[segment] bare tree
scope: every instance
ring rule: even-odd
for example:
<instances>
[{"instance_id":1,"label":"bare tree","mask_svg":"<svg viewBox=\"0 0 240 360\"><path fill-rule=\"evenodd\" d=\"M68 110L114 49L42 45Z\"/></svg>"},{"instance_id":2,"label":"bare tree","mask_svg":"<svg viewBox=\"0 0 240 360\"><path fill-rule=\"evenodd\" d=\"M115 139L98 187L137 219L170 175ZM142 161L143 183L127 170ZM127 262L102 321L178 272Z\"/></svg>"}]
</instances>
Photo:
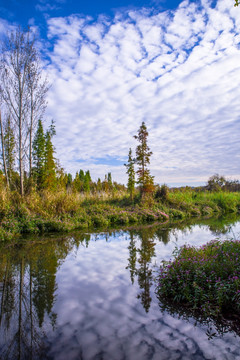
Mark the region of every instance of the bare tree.
<instances>
[{"instance_id":1,"label":"bare tree","mask_svg":"<svg viewBox=\"0 0 240 360\"><path fill-rule=\"evenodd\" d=\"M3 43L1 63L2 72L2 76L1 92L5 103L16 127L18 154L18 159L20 179L20 193L24 196L24 164L27 152L29 155L29 171L31 171L32 163L32 141L33 133L38 117L42 117L45 109L46 103L45 99L48 88L47 81L41 78L40 62L37 50L35 44L36 40L30 29L24 31L19 28L7 35Z\"/></svg>"},{"instance_id":2,"label":"bare tree","mask_svg":"<svg viewBox=\"0 0 240 360\"><path fill-rule=\"evenodd\" d=\"M38 54L36 53L35 61L31 63L28 70L28 74L27 81L30 97L30 110L29 115L30 113L29 126L29 173L31 177L32 171L32 146L34 131L35 130L39 120L42 120L46 107L47 103L46 102L46 95L49 88L47 79L42 76L42 69L40 64L40 60Z\"/></svg>"}]
</instances>

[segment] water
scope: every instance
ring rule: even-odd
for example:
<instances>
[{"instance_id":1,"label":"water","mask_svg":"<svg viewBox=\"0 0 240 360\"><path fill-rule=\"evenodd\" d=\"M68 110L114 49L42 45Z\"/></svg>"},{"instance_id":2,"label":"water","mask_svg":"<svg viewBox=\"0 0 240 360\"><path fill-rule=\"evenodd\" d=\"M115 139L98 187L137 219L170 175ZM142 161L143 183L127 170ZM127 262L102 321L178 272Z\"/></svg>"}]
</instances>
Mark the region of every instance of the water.
<instances>
[{"instance_id":1,"label":"water","mask_svg":"<svg viewBox=\"0 0 240 360\"><path fill-rule=\"evenodd\" d=\"M240 335L234 326L222 327L212 323L201 323L190 317L184 317L175 311L161 311L155 292L157 271L162 260L169 260L175 247L186 243L200 245L216 237L225 238L240 237L240 218L204 220L192 223L143 226L136 229L118 230L111 233L76 233L68 236L41 238L29 238L18 247L5 247L0 251L0 359L55 359L59 360L84 359L124 360L158 359L240 359Z\"/></svg>"}]
</instances>

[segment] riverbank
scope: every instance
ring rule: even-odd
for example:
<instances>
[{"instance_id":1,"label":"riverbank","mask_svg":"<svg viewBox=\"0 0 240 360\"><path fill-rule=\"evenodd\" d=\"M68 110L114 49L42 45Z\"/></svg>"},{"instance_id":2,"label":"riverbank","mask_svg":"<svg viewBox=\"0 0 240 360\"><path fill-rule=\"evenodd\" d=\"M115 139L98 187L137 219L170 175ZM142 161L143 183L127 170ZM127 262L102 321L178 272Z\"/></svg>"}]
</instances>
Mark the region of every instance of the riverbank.
<instances>
[{"instance_id":1,"label":"riverbank","mask_svg":"<svg viewBox=\"0 0 240 360\"><path fill-rule=\"evenodd\" d=\"M219 214L236 213L240 213L240 193L220 192L195 192L190 190L186 191L178 191L170 192L163 198L156 196L153 198L143 201L136 195L133 202L125 192L92 194L85 195L78 193L68 193L64 191L56 192L34 192L24 197L15 192L1 192L0 197L0 237L1 241L14 239L23 234L38 234L54 232L67 232L79 229L110 228L117 225L121 226L135 224L150 223L155 221L164 222L171 220L180 219L180 220L192 217L213 216Z\"/></svg>"}]
</instances>

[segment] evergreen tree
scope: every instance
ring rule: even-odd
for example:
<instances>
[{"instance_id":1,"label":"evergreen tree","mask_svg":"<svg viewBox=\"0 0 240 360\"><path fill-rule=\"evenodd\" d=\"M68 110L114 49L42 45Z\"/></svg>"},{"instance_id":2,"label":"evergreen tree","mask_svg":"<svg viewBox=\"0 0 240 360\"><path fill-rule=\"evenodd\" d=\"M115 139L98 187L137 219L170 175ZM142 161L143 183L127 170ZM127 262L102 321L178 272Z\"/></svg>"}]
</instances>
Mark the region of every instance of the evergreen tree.
<instances>
[{"instance_id":1,"label":"evergreen tree","mask_svg":"<svg viewBox=\"0 0 240 360\"><path fill-rule=\"evenodd\" d=\"M138 176L138 181L136 182L140 185L141 193L152 192L153 190L153 176L150 175L150 171L147 167L150 163L150 157L152 154L149 147L147 143L148 132L146 126L144 122L142 122L142 124L139 129L138 131L138 135L134 136L134 138L138 140L139 144L136 149L136 159L135 161L138 166L138 170L136 172Z\"/></svg>"},{"instance_id":2,"label":"evergreen tree","mask_svg":"<svg viewBox=\"0 0 240 360\"><path fill-rule=\"evenodd\" d=\"M56 170L56 165L54 157L54 148L52 142L51 136L51 132L47 131L45 138L46 143L45 147L45 151L44 172L44 188L51 189L57 188L56 187L57 183Z\"/></svg>"},{"instance_id":3,"label":"evergreen tree","mask_svg":"<svg viewBox=\"0 0 240 360\"><path fill-rule=\"evenodd\" d=\"M72 185L72 180L73 182L71 173L68 173L67 176L67 182L66 186L69 187Z\"/></svg>"},{"instance_id":4,"label":"evergreen tree","mask_svg":"<svg viewBox=\"0 0 240 360\"><path fill-rule=\"evenodd\" d=\"M84 176L84 172L81 168L79 172L79 177L80 181L84 182L85 174Z\"/></svg>"},{"instance_id":5,"label":"evergreen tree","mask_svg":"<svg viewBox=\"0 0 240 360\"><path fill-rule=\"evenodd\" d=\"M8 178L11 185L11 182L13 175L15 163L15 141L14 132L11 124L10 117L11 116L8 116L5 129L4 136L5 157L6 161L6 169L8 174Z\"/></svg>"},{"instance_id":6,"label":"evergreen tree","mask_svg":"<svg viewBox=\"0 0 240 360\"><path fill-rule=\"evenodd\" d=\"M101 191L102 189L102 183L100 178L98 178L97 183L97 191Z\"/></svg>"},{"instance_id":7,"label":"evergreen tree","mask_svg":"<svg viewBox=\"0 0 240 360\"><path fill-rule=\"evenodd\" d=\"M134 190L135 184L135 176L134 163L135 161L132 156L132 150L130 147L128 157L128 162L127 164L123 164L125 165L127 169L126 173L128 174L128 179L127 186L129 194L130 192L130 197L132 201L133 199Z\"/></svg>"},{"instance_id":8,"label":"evergreen tree","mask_svg":"<svg viewBox=\"0 0 240 360\"><path fill-rule=\"evenodd\" d=\"M33 143L33 168L32 170L34 179L35 179L38 189L41 189L43 186L45 178L45 167L46 145L46 140L43 127L42 122L40 119L38 122L38 126Z\"/></svg>"},{"instance_id":9,"label":"evergreen tree","mask_svg":"<svg viewBox=\"0 0 240 360\"><path fill-rule=\"evenodd\" d=\"M109 189L112 189L113 188L112 177L111 173L110 171L107 175L107 179L109 187Z\"/></svg>"},{"instance_id":10,"label":"evergreen tree","mask_svg":"<svg viewBox=\"0 0 240 360\"><path fill-rule=\"evenodd\" d=\"M84 191L86 192L90 192L90 188L91 178L89 170L87 170L84 177Z\"/></svg>"}]
</instances>

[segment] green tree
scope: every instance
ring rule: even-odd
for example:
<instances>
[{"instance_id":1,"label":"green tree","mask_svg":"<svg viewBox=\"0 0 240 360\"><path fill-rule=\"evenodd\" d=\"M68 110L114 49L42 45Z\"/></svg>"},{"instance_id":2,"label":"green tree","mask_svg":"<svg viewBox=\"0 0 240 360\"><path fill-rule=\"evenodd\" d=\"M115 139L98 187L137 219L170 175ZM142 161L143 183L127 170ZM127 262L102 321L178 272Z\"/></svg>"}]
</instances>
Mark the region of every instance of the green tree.
<instances>
[{"instance_id":1,"label":"green tree","mask_svg":"<svg viewBox=\"0 0 240 360\"><path fill-rule=\"evenodd\" d=\"M45 176L45 168L46 146L46 138L44 132L43 126L41 120L38 121L38 126L33 143L33 167L32 171L33 177L36 182L38 189L40 189L43 187Z\"/></svg>"},{"instance_id":2,"label":"green tree","mask_svg":"<svg viewBox=\"0 0 240 360\"><path fill-rule=\"evenodd\" d=\"M52 142L51 130L48 130L45 136L46 145L45 146L45 151L44 172L44 188L51 189L55 189L57 184L56 168L57 168L54 156L54 148Z\"/></svg>"},{"instance_id":3,"label":"green tree","mask_svg":"<svg viewBox=\"0 0 240 360\"><path fill-rule=\"evenodd\" d=\"M79 172L79 177L80 181L84 182L85 174L84 176L84 172L81 168Z\"/></svg>"},{"instance_id":4,"label":"green tree","mask_svg":"<svg viewBox=\"0 0 240 360\"><path fill-rule=\"evenodd\" d=\"M91 171L87 170L84 177L84 191L86 192L90 192L90 187L91 179L90 172Z\"/></svg>"},{"instance_id":5,"label":"green tree","mask_svg":"<svg viewBox=\"0 0 240 360\"><path fill-rule=\"evenodd\" d=\"M5 129L4 138L5 151L6 161L6 166L9 180L10 184L12 179L15 165L15 138L14 133L10 119L10 116L8 116Z\"/></svg>"},{"instance_id":6,"label":"green tree","mask_svg":"<svg viewBox=\"0 0 240 360\"><path fill-rule=\"evenodd\" d=\"M69 187L71 187L72 183L73 179L72 181L72 177L71 173L68 173L67 176L67 182L66 186Z\"/></svg>"},{"instance_id":7,"label":"green tree","mask_svg":"<svg viewBox=\"0 0 240 360\"><path fill-rule=\"evenodd\" d=\"M97 183L97 191L101 191L102 189L102 183L100 178L98 178Z\"/></svg>"},{"instance_id":8,"label":"green tree","mask_svg":"<svg viewBox=\"0 0 240 360\"><path fill-rule=\"evenodd\" d=\"M30 28L25 31L19 27L7 34L2 43L1 56L1 80L0 85L3 101L11 116L11 120L16 128L16 142L18 153L18 161L20 180L20 193L24 196L24 179L26 159L26 155L28 151L31 159L31 145L33 133L39 115L43 113L46 103L45 98L48 87L46 81L41 79L41 71L36 44L36 38Z\"/></svg>"},{"instance_id":9,"label":"green tree","mask_svg":"<svg viewBox=\"0 0 240 360\"><path fill-rule=\"evenodd\" d=\"M239 0L235 0L235 2L234 6L238 6L240 3L240 1Z\"/></svg>"},{"instance_id":10,"label":"green tree","mask_svg":"<svg viewBox=\"0 0 240 360\"><path fill-rule=\"evenodd\" d=\"M1 109L0 111L0 123L1 139L2 155L3 164L4 172L7 184L7 187L9 187L9 180L8 175L6 162L5 149L5 142L3 128L3 124L1 114Z\"/></svg>"},{"instance_id":11,"label":"green tree","mask_svg":"<svg viewBox=\"0 0 240 360\"><path fill-rule=\"evenodd\" d=\"M143 121L138 131L138 135L133 136L139 143L139 144L136 149L136 159L135 161L138 166L138 170L136 172L138 176L138 180L137 182L140 186L141 194L145 193L149 192L149 193L153 191L153 176L150 175L150 171L147 166L150 164L150 158L152 154L149 147L147 143L148 132L146 126L144 122Z\"/></svg>"},{"instance_id":12,"label":"green tree","mask_svg":"<svg viewBox=\"0 0 240 360\"><path fill-rule=\"evenodd\" d=\"M128 174L128 179L127 186L129 194L130 192L130 197L132 201L133 199L135 184L135 174L134 165L135 161L133 157L132 156L132 150L130 147L128 156L128 160L127 164L123 164L125 165L127 169L126 173Z\"/></svg>"},{"instance_id":13,"label":"green tree","mask_svg":"<svg viewBox=\"0 0 240 360\"><path fill-rule=\"evenodd\" d=\"M224 176L220 176L219 174L215 174L209 178L207 184L207 189L211 191L220 191L225 186L227 181L226 180Z\"/></svg>"},{"instance_id":14,"label":"green tree","mask_svg":"<svg viewBox=\"0 0 240 360\"><path fill-rule=\"evenodd\" d=\"M107 179L110 190L111 189L113 188L112 177L111 173L110 171L107 175Z\"/></svg>"}]
</instances>

